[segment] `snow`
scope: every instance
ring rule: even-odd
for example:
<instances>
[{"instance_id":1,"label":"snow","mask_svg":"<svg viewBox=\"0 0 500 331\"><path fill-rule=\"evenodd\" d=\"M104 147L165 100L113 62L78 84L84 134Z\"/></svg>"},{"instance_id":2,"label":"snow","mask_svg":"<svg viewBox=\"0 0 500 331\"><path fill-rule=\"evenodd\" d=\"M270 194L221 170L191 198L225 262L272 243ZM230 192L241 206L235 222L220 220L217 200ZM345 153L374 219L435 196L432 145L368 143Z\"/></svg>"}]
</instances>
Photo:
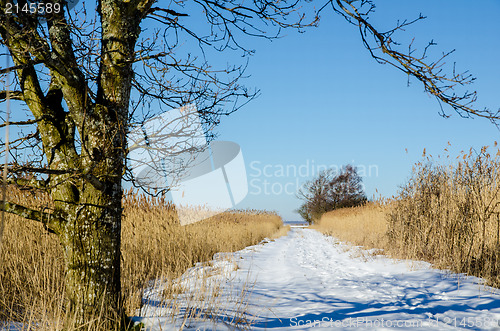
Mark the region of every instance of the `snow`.
<instances>
[{"instance_id":1,"label":"snow","mask_svg":"<svg viewBox=\"0 0 500 331\"><path fill-rule=\"evenodd\" d=\"M220 254L208 265L200 265L189 270L177 283L188 291L177 298L178 310L174 310L161 303L161 286L153 287L145 295L146 303L136 321L141 321L150 330L234 330L234 318L244 318L252 323L250 330L308 330L312 328L329 330L366 329L384 330L409 328L427 330L469 329L474 330L500 329L500 294L498 290L481 285L481 279L432 269L428 263L396 260L348 246L335 239L306 228L293 227L287 236L250 247L233 254ZM208 296L193 298L188 292L215 284L220 290L211 302L206 302ZM183 319L187 311L194 311L201 317L206 307L210 308L210 320ZM241 299L241 293L246 293L247 297Z\"/></svg>"}]
</instances>

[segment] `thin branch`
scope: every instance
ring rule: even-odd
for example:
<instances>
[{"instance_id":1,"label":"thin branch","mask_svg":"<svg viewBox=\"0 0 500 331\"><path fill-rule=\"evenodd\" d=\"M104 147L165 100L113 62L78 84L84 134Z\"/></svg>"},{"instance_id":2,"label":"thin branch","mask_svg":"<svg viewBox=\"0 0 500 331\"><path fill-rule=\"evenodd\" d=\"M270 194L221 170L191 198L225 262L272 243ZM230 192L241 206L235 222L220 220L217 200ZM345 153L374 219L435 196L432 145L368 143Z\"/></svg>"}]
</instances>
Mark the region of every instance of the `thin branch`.
<instances>
[{"instance_id":1,"label":"thin branch","mask_svg":"<svg viewBox=\"0 0 500 331\"><path fill-rule=\"evenodd\" d=\"M161 11L173 16L178 17L186 17L190 15L184 13L180 13L170 9L157 7L152 7L148 12L148 14L157 11Z\"/></svg>"},{"instance_id":2,"label":"thin branch","mask_svg":"<svg viewBox=\"0 0 500 331\"><path fill-rule=\"evenodd\" d=\"M452 75L448 76L444 71L445 60L453 51L444 54L434 62L427 59L428 48L436 44L431 40L420 56L415 56L410 43L407 53L400 52L392 47L401 45L392 39L394 32L425 18L422 14L416 20L399 22L395 28L386 32L379 32L369 21L368 14L374 10L374 2L366 0L356 7L352 1L342 0L330 0L330 4L335 12L341 15L349 22L358 26L363 44L378 63L391 65L409 76L414 77L423 84L425 91L434 96L441 103L448 104L462 117L476 116L486 118L498 126L500 118L500 112L495 112L488 109L479 110L472 107L477 97L477 93L467 91L461 95L457 95L454 91L455 86L463 86L471 83L476 79L467 72L456 73L453 66ZM363 7L368 4L369 9ZM372 37L373 41L366 39Z\"/></svg>"},{"instance_id":3,"label":"thin branch","mask_svg":"<svg viewBox=\"0 0 500 331\"><path fill-rule=\"evenodd\" d=\"M20 91L7 91L3 90L1 91L0 92L0 102L1 102L7 99L7 97L12 100L19 100L23 101L24 100L23 93ZM7 95L8 92L8 97Z\"/></svg>"},{"instance_id":4,"label":"thin branch","mask_svg":"<svg viewBox=\"0 0 500 331\"><path fill-rule=\"evenodd\" d=\"M4 127L8 125L18 126L21 125L29 125L34 124L43 119L41 117L40 119L36 119L24 121L13 122L3 123L0 124L0 128Z\"/></svg>"},{"instance_id":5,"label":"thin branch","mask_svg":"<svg viewBox=\"0 0 500 331\"><path fill-rule=\"evenodd\" d=\"M3 74L13 72L19 69L24 69L32 66L38 64L44 63L44 61L39 59L32 61L29 63L12 66L8 68L4 68L0 69L0 74Z\"/></svg>"}]
</instances>

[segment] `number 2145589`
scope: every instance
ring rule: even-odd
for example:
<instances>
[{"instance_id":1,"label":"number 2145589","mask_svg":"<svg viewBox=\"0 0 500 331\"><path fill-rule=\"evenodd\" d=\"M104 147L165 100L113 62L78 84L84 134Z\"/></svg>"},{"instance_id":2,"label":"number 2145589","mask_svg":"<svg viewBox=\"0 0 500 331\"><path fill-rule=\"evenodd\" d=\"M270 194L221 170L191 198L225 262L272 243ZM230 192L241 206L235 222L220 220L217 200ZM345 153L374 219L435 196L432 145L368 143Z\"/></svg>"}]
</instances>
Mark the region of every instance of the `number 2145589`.
<instances>
[{"instance_id":1,"label":"number 2145589","mask_svg":"<svg viewBox=\"0 0 500 331\"><path fill-rule=\"evenodd\" d=\"M23 13L28 14L49 14L56 13L56 14L60 12L62 8L60 3L52 3L48 2L46 3L27 3L20 5L16 3L7 3L5 9L5 14L19 14Z\"/></svg>"}]
</instances>

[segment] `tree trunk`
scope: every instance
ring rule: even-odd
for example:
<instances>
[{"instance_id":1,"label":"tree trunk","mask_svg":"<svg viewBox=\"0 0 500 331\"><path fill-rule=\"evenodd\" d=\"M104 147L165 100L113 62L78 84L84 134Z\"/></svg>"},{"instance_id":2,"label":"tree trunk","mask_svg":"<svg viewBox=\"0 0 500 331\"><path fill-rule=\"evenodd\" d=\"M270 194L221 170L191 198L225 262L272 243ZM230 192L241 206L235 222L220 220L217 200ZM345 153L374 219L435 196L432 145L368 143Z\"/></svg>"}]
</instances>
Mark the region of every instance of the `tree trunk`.
<instances>
[{"instance_id":1,"label":"tree trunk","mask_svg":"<svg viewBox=\"0 0 500 331\"><path fill-rule=\"evenodd\" d=\"M121 183L126 155L126 136L128 128L130 91L133 74L132 67L135 43L140 32L139 26L141 18L130 4L119 4L109 0L101 0L100 7L102 34L101 53L96 102L85 115L86 119L77 125L82 138L81 168L85 175L73 198L75 203L71 210L61 238L65 251L67 266L67 277L66 284L71 311L74 315L76 324L81 325L97 318L101 324L97 329L106 330L116 327L117 323L125 320L120 280L120 241L121 237L122 193Z\"/></svg>"},{"instance_id":2,"label":"tree trunk","mask_svg":"<svg viewBox=\"0 0 500 331\"><path fill-rule=\"evenodd\" d=\"M117 183L112 187L110 192L102 192L97 190L90 185L84 185L82 190L77 194L79 203L72 207L73 212L67 216L67 221L59 236L64 249L66 264L66 288L69 305L68 309L70 313L71 323L75 325L83 325L87 323L100 323L96 329L108 330L116 327L116 322L121 322L124 316L124 310L122 304L120 278L120 242L121 220L121 186Z\"/></svg>"}]
</instances>

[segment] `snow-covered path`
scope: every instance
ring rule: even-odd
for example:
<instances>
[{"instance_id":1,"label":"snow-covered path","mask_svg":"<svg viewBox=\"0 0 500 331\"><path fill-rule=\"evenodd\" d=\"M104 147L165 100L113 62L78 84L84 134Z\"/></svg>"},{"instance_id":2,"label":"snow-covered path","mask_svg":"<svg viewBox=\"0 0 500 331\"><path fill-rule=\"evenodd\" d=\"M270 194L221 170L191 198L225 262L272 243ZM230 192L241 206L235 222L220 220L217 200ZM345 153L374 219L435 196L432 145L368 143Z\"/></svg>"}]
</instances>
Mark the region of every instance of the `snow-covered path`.
<instances>
[{"instance_id":1,"label":"snow-covered path","mask_svg":"<svg viewBox=\"0 0 500 331\"><path fill-rule=\"evenodd\" d=\"M357 251L312 229L291 229L289 235L268 243L249 247L234 254L239 268L231 273L231 290L237 290L246 283L254 285L246 312L255 316L251 330L296 330L323 329L334 330L367 328L380 330L400 328L435 329L500 329L500 293L477 284L478 278L463 279L439 270L430 269L428 264L400 262L380 256L365 258L355 256ZM188 325L194 328L225 330L232 329L222 323L208 325L204 323Z\"/></svg>"}]
</instances>

